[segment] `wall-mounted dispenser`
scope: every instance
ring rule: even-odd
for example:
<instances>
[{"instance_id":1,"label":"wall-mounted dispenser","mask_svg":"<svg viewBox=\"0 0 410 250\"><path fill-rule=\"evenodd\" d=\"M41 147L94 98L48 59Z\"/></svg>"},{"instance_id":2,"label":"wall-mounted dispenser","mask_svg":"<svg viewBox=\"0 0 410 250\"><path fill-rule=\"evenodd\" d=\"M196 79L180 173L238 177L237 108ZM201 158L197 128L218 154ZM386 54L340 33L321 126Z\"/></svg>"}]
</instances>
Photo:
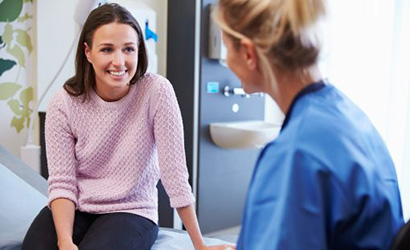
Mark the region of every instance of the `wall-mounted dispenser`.
<instances>
[{"instance_id":1,"label":"wall-mounted dispenser","mask_svg":"<svg viewBox=\"0 0 410 250\"><path fill-rule=\"evenodd\" d=\"M212 16L214 15L216 8L214 5L210 5L209 8L209 21L208 48L208 56L211 60L212 59L220 60L221 64L225 65L226 58L227 52L225 45L222 38L222 32L217 23L214 21Z\"/></svg>"}]
</instances>

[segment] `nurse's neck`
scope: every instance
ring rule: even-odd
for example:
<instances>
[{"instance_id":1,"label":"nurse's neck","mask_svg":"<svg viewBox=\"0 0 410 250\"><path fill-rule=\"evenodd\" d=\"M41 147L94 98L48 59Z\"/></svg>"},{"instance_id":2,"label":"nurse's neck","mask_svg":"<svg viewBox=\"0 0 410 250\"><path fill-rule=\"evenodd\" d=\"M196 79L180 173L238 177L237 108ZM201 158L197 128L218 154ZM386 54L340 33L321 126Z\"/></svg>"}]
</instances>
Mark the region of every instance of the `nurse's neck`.
<instances>
[{"instance_id":1,"label":"nurse's neck","mask_svg":"<svg viewBox=\"0 0 410 250\"><path fill-rule=\"evenodd\" d=\"M277 81L271 85L272 87L268 94L270 94L276 102L282 111L286 116L289 111L290 107L294 99L298 93L309 85L319 81L323 78L316 64L303 72L303 76L294 72L288 72L284 73L276 70L274 70L274 74Z\"/></svg>"}]
</instances>

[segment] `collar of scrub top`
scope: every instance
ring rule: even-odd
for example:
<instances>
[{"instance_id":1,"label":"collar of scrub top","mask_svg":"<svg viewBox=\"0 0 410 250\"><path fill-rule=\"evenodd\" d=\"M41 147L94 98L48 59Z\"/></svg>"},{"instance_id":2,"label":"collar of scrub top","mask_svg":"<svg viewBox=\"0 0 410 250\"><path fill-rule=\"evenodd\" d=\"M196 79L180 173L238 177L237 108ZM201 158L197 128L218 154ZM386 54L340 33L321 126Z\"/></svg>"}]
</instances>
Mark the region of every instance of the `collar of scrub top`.
<instances>
[{"instance_id":1,"label":"collar of scrub top","mask_svg":"<svg viewBox=\"0 0 410 250\"><path fill-rule=\"evenodd\" d=\"M310 84L300 91L293 100L289 109L289 111L287 115L286 116L281 129L280 132L282 132L288 123L292 113L294 107L297 101L304 96L310 93L312 93L320 90L326 86L325 81L326 80L320 80L320 81Z\"/></svg>"}]
</instances>

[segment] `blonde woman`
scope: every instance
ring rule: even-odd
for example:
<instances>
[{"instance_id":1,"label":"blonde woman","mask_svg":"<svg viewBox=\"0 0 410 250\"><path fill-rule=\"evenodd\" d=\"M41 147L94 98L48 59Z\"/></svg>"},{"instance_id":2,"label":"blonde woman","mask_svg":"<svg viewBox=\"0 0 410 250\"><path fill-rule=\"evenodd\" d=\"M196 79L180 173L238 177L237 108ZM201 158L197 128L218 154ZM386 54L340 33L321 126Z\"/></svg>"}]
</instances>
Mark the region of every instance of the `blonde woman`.
<instances>
[{"instance_id":1,"label":"blonde woman","mask_svg":"<svg viewBox=\"0 0 410 250\"><path fill-rule=\"evenodd\" d=\"M316 33L315 25L325 13L325 1L319 0L220 0L216 17L222 29L227 51L227 64L241 80L246 93L265 92L275 100L286 117L279 137L264 148L257 162L249 188L237 249L256 250L268 250L365 249L388 249L394 236L403 223L401 203L394 165L382 139L365 114L334 86L324 81L317 65L320 48Z\"/></svg>"}]
</instances>

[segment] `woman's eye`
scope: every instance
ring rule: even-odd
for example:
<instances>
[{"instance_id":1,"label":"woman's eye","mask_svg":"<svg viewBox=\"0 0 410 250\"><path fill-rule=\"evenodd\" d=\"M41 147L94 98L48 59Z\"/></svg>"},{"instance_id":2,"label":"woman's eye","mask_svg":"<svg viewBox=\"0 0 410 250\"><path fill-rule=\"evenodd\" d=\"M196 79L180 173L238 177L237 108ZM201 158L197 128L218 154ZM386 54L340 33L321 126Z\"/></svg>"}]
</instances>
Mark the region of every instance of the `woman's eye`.
<instances>
[{"instance_id":1,"label":"woman's eye","mask_svg":"<svg viewBox=\"0 0 410 250\"><path fill-rule=\"evenodd\" d=\"M110 52L113 50L110 48L102 48L101 51L104 52Z\"/></svg>"},{"instance_id":2,"label":"woman's eye","mask_svg":"<svg viewBox=\"0 0 410 250\"><path fill-rule=\"evenodd\" d=\"M125 51L129 52L133 52L136 50L132 47L128 47L124 49L126 50Z\"/></svg>"}]
</instances>

